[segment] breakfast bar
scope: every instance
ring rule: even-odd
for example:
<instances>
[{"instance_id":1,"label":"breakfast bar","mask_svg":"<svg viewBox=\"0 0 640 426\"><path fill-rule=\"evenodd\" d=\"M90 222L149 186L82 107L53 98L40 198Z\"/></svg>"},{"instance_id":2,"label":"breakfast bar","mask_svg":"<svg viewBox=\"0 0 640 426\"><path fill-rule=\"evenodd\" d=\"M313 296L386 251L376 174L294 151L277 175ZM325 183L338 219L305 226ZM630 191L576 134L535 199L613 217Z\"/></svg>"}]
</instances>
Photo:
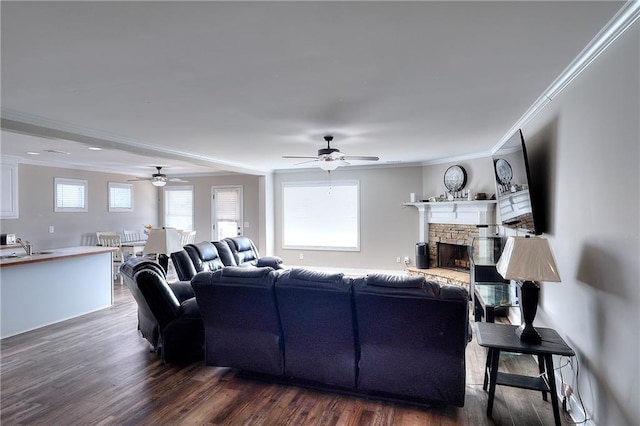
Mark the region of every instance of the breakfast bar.
<instances>
[{"instance_id":1,"label":"breakfast bar","mask_svg":"<svg viewBox=\"0 0 640 426\"><path fill-rule=\"evenodd\" d=\"M112 253L115 248L107 247L81 246L55 249L27 254L21 249L8 252L4 249L0 258L0 338L8 337L111 306L113 302L112 277Z\"/></svg>"}]
</instances>

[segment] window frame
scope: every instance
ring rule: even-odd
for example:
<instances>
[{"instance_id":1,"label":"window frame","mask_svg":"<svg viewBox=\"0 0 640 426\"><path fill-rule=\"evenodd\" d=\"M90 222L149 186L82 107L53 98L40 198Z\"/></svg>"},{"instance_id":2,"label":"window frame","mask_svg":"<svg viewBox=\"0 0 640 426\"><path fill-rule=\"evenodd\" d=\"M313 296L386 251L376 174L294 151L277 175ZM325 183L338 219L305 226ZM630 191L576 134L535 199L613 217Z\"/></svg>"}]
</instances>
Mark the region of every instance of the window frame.
<instances>
[{"instance_id":1,"label":"window frame","mask_svg":"<svg viewBox=\"0 0 640 426\"><path fill-rule=\"evenodd\" d=\"M68 178L54 177L54 212L58 213L77 212L88 212L88 181L86 180ZM79 186L83 188L83 207L66 207L58 205L58 185L74 185Z\"/></svg>"},{"instance_id":2,"label":"window frame","mask_svg":"<svg viewBox=\"0 0 640 426\"><path fill-rule=\"evenodd\" d=\"M315 250L349 252L356 252L361 250L361 215L360 184L359 180L341 180L339 181L317 181L295 182L282 182L282 195L281 200L282 222L281 245L282 249L311 250ZM343 187L346 186L355 187L355 198L351 207L355 209L355 223L353 224L355 233L355 245L351 246L339 245L290 244L287 240L287 222L291 223L287 219L287 196L292 194L287 194L287 188L306 188L308 193L311 188L321 188L331 191L338 187ZM309 211L322 212L322 207L329 204L321 202L320 194L316 193L316 197L309 197L308 200L318 202L317 206L312 206ZM336 219L324 216L315 218L318 224L326 229L326 225ZM345 211L344 209L333 209L332 211L336 212Z\"/></svg>"},{"instance_id":3,"label":"window frame","mask_svg":"<svg viewBox=\"0 0 640 426\"><path fill-rule=\"evenodd\" d=\"M133 184L129 184L116 182L108 182L108 212L134 212L134 197ZM128 201L129 207L123 207L115 206L114 203L115 201L112 196L112 189L121 189L128 190Z\"/></svg>"},{"instance_id":4,"label":"window frame","mask_svg":"<svg viewBox=\"0 0 640 426\"><path fill-rule=\"evenodd\" d=\"M165 186L162 188L163 192L163 214L162 216L163 226L168 227L175 227L167 223L167 203L168 201L167 192L187 191L187 190L191 192L191 221L190 228L184 227L177 227L175 228L184 231L193 231L195 227L195 193L193 185L172 185L170 186Z\"/></svg>"}]
</instances>

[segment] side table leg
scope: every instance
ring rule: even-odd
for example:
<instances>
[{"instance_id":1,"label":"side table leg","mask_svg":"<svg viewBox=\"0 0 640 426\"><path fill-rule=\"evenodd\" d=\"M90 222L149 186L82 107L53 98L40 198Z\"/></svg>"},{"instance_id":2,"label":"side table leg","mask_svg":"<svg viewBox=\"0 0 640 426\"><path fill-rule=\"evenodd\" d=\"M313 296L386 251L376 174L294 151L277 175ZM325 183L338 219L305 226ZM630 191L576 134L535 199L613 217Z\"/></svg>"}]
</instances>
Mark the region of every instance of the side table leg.
<instances>
[{"instance_id":1,"label":"side table leg","mask_svg":"<svg viewBox=\"0 0 640 426\"><path fill-rule=\"evenodd\" d=\"M555 425L560 426L561 424L557 394L553 367L553 363L552 354L544 355L545 363L547 380L548 380L552 403L554 415Z\"/></svg>"},{"instance_id":2,"label":"side table leg","mask_svg":"<svg viewBox=\"0 0 640 426\"><path fill-rule=\"evenodd\" d=\"M490 373L489 390L489 394L487 410L487 415L491 418L494 399L498 368L500 354L500 350L494 348L492 351Z\"/></svg>"},{"instance_id":3,"label":"side table leg","mask_svg":"<svg viewBox=\"0 0 640 426\"><path fill-rule=\"evenodd\" d=\"M542 355L538 355L538 362L539 370L540 374L545 374L545 363L544 359ZM542 391L542 396L544 401L547 401L547 393L546 391ZM551 370L551 374L553 374L553 370Z\"/></svg>"},{"instance_id":4,"label":"side table leg","mask_svg":"<svg viewBox=\"0 0 640 426\"><path fill-rule=\"evenodd\" d=\"M489 371L491 364L491 360L493 352L493 348L488 348L487 351L487 357L484 372L483 390L487 391L489 375Z\"/></svg>"}]
</instances>

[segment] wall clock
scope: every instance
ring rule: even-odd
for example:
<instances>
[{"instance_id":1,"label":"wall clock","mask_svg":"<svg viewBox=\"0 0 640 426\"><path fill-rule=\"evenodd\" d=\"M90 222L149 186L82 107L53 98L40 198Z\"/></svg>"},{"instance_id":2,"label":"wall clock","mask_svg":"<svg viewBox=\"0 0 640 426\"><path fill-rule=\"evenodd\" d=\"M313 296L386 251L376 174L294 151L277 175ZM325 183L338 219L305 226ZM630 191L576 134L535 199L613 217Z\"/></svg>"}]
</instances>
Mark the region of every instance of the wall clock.
<instances>
[{"instance_id":1,"label":"wall clock","mask_svg":"<svg viewBox=\"0 0 640 426\"><path fill-rule=\"evenodd\" d=\"M511 181L513 177L513 172L511 166L507 160L500 158L495 161L494 167L497 181L502 185L508 185Z\"/></svg>"},{"instance_id":2,"label":"wall clock","mask_svg":"<svg viewBox=\"0 0 640 426\"><path fill-rule=\"evenodd\" d=\"M450 191L458 191L464 188L467 178L466 171L462 166L458 165L454 165L449 167L445 172L444 177L444 183L446 188Z\"/></svg>"}]
</instances>

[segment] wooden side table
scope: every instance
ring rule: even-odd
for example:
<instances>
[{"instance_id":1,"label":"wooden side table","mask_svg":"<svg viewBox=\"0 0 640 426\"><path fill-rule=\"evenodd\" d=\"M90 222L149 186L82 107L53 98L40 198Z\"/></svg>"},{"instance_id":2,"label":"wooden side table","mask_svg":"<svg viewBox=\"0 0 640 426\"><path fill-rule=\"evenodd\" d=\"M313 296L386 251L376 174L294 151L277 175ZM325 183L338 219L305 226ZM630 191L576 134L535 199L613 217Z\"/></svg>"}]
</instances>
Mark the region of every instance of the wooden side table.
<instances>
[{"instance_id":1,"label":"wooden side table","mask_svg":"<svg viewBox=\"0 0 640 426\"><path fill-rule=\"evenodd\" d=\"M491 418L496 385L501 385L541 391L544 400L547 400L546 392L550 392L551 396L555 422L557 426L561 425L553 365L553 355L574 356L575 352L571 349L554 329L536 327L542 338L542 342L538 344L522 342L515 332L517 327L512 325L481 322L474 322L478 345L488 348L488 352L484 377L483 389L487 390L489 386L489 396L487 410L487 415ZM501 351L534 355L538 356L540 376L534 377L498 372L498 366Z\"/></svg>"}]
</instances>

